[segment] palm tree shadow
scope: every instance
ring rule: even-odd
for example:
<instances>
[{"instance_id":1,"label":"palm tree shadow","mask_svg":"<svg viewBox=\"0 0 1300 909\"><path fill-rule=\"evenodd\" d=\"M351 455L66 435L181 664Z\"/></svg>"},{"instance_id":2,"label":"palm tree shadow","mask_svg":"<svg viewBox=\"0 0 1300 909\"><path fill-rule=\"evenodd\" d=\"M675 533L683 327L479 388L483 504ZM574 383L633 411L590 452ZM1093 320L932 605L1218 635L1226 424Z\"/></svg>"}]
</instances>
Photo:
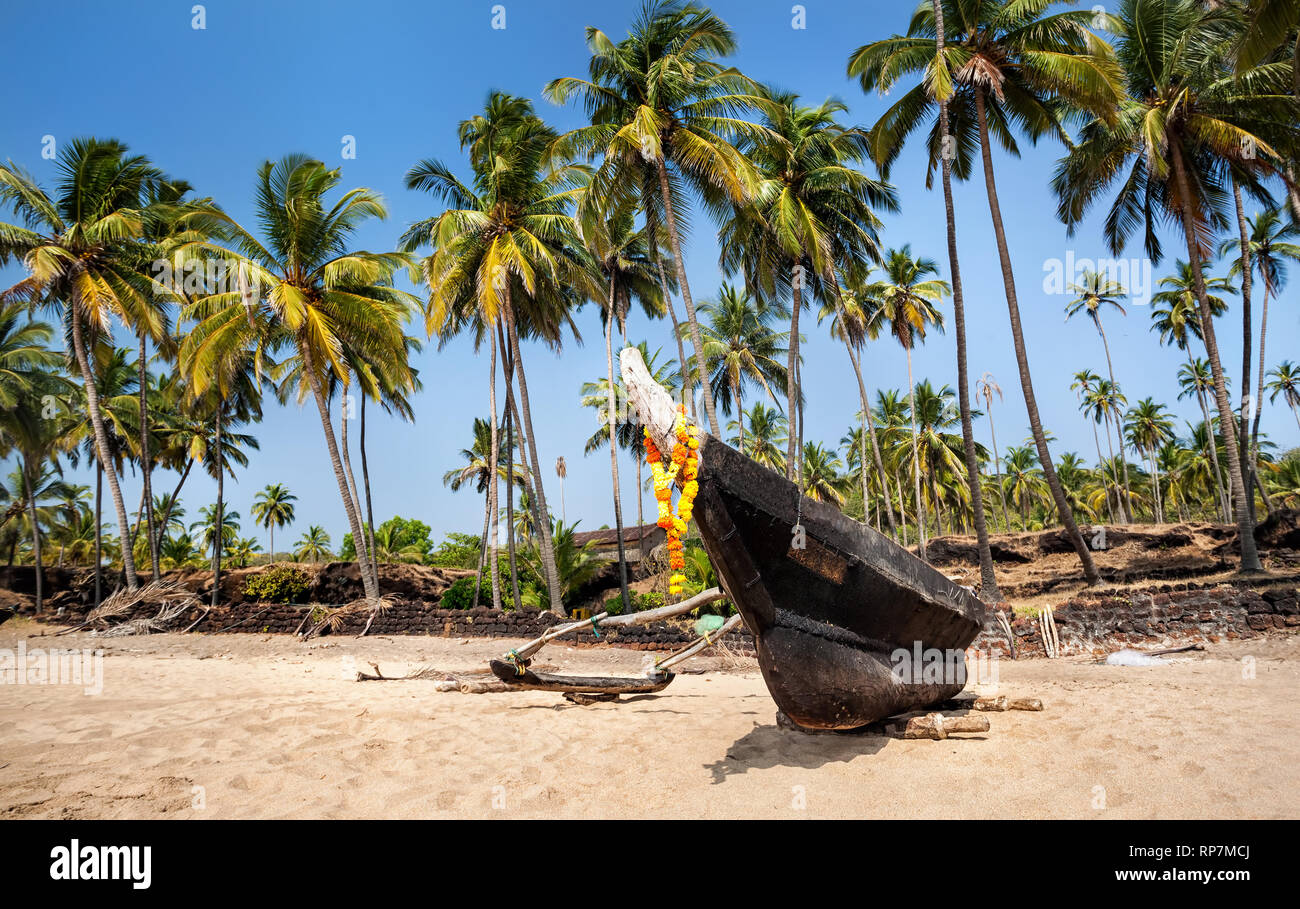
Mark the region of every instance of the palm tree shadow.
<instances>
[{"instance_id":1,"label":"palm tree shadow","mask_svg":"<svg viewBox=\"0 0 1300 909\"><path fill-rule=\"evenodd\" d=\"M755 724L754 728L728 747L724 758L705 766L712 774L714 784L724 783L729 776L742 774L751 769L769 769L780 766L816 769L828 763L847 762L859 756L874 754L883 749L890 740L883 725L872 724L861 731L841 734L816 734L782 727L775 724L763 725Z\"/></svg>"}]
</instances>

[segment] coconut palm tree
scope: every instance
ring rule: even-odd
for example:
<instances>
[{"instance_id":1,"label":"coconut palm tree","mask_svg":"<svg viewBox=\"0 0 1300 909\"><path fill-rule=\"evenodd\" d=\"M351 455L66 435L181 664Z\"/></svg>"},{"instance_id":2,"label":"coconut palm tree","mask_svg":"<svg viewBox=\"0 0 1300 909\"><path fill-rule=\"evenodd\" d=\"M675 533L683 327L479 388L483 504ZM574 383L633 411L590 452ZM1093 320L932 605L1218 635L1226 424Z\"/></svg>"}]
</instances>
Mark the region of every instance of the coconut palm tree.
<instances>
[{"instance_id":1,"label":"coconut palm tree","mask_svg":"<svg viewBox=\"0 0 1300 909\"><path fill-rule=\"evenodd\" d=\"M1161 479L1157 453L1164 445L1174 439L1173 420L1162 405L1148 397L1141 400L1125 414L1125 429L1128 442L1137 450L1146 454L1152 470L1152 488L1155 519L1157 523L1165 523L1160 483Z\"/></svg>"},{"instance_id":2,"label":"coconut palm tree","mask_svg":"<svg viewBox=\"0 0 1300 909\"><path fill-rule=\"evenodd\" d=\"M1225 486L1213 430L1215 419L1210 413L1208 399L1213 392L1213 378L1208 361L1203 358L1190 358L1188 363L1181 366L1177 374L1177 379L1180 387L1179 400L1189 397L1196 397L1202 410L1203 423L1208 429L1206 438L1207 455L1213 467L1216 496L1220 504L1219 519L1225 523L1231 523L1233 513Z\"/></svg>"},{"instance_id":3,"label":"coconut palm tree","mask_svg":"<svg viewBox=\"0 0 1300 909\"><path fill-rule=\"evenodd\" d=\"M58 157L58 179L52 195L42 189L31 175L12 164L0 165L0 204L15 211L23 224L0 223L0 266L14 259L21 260L29 275L0 294L0 302L17 300L58 309L69 331L72 351L83 384L98 463L113 463L89 353L94 338L110 335L114 318L131 324L157 294L167 296L168 291L152 279L138 245L154 213L145 199L150 188L164 182L163 174L143 156L128 154L127 147L117 140L75 139L62 144ZM129 538L129 520L116 471L108 470L108 480L121 539ZM131 547L122 547L125 583L132 592L138 587Z\"/></svg>"},{"instance_id":4,"label":"coconut palm tree","mask_svg":"<svg viewBox=\"0 0 1300 909\"><path fill-rule=\"evenodd\" d=\"M1244 219L1249 228L1246 244L1247 253L1244 257L1261 280L1263 293L1260 320L1258 376L1254 401L1249 453L1252 473L1257 472L1259 426L1265 385L1265 348L1269 302L1271 297L1275 297L1286 282L1288 262L1300 262L1300 243L1292 241L1300 237L1300 227L1292 220L1284 220L1282 209L1273 207L1266 209L1253 218ZM1241 258L1233 261L1228 273L1230 278L1240 276L1244 277ZM1227 256L1235 241L1225 240L1220 249L1220 256ZM1249 390L1249 375L1243 375L1243 395Z\"/></svg>"},{"instance_id":5,"label":"coconut palm tree","mask_svg":"<svg viewBox=\"0 0 1300 909\"><path fill-rule=\"evenodd\" d=\"M789 295L792 302L785 387L791 423L787 454L787 478L794 480L801 432L803 397L799 379L799 319L806 302L805 289L824 300L837 296L835 269L857 268L879 259L878 231L881 224L873 209L898 210L896 195L888 184L868 178L854 167L868 157L865 132L843 126L837 119L848 107L832 98L815 107L800 105L797 93L769 91L770 103L763 109L762 130L745 135L738 148L756 166L760 180L754 199L733 205L733 214L720 230L721 266L728 274L743 273L750 289L763 299Z\"/></svg>"},{"instance_id":6,"label":"coconut palm tree","mask_svg":"<svg viewBox=\"0 0 1300 909\"><path fill-rule=\"evenodd\" d=\"M1202 340L1199 308L1190 264L1178 258L1175 264L1175 273L1159 279L1158 285L1163 288L1152 296L1152 330L1157 331L1163 344L1175 346L1187 353L1189 363L1179 371L1179 380L1183 390L1180 399L1194 392L1207 425L1211 424L1208 399L1213 383L1208 361L1201 360L1192 355L1191 338ZM1216 318L1227 310L1227 303L1214 292L1236 293L1228 278L1208 276L1204 277L1211 314ZM1216 446L1211 445L1208 454L1212 463L1216 496L1220 504L1222 521L1231 522L1232 516ZM1184 383L1184 375L1190 378L1201 374L1198 364L1203 364L1204 382Z\"/></svg>"},{"instance_id":7,"label":"coconut palm tree","mask_svg":"<svg viewBox=\"0 0 1300 909\"><path fill-rule=\"evenodd\" d=\"M1010 446L1005 457L1006 482L1012 503L1017 509L1021 519L1021 531L1029 530L1029 516L1032 509L1049 497L1042 471L1038 464L1035 450L1028 446Z\"/></svg>"},{"instance_id":8,"label":"coconut palm tree","mask_svg":"<svg viewBox=\"0 0 1300 909\"><path fill-rule=\"evenodd\" d=\"M586 28L590 58L588 78L564 77L547 84L544 94L557 105L580 100L590 122L566 134L555 150L558 155L604 155L591 183L599 197L639 196L648 221L657 228L660 215L666 228L698 369L706 365L700 328L682 254L687 194L699 196L714 211L727 200L743 203L753 198L758 181L754 167L733 143L739 138L763 132L739 114L768 105L758 84L718 61L736 51L735 37L727 24L707 9L675 0L644 1L626 38L617 42L595 27ZM701 371L687 385L700 385L712 435L722 436L714 405Z\"/></svg>"},{"instance_id":9,"label":"coconut palm tree","mask_svg":"<svg viewBox=\"0 0 1300 909\"><path fill-rule=\"evenodd\" d=\"M240 528L240 512L223 509L214 504L199 508L200 519L190 524L189 531L200 531L200 549L209 549L218 544L223 552L230 546L237 541Z\"/></svg>"},{"instance_id":10,"label":"coconut palm tree","mask_svg":"<svg viewBox=\"0 0 1300 909\"><path fill-rule=\"evenodd\" d=\"M844 465L834 451L819 443L810 441L805 443L803 451L805 494L814 501L825 502L840 507L844 504L846 489L850 482L843 474Z\"/></svg>"},{"instance_id":11,"label":"coconut palm tree","mask_svg":"<svg viewBox=\"0 0 1300 909\"><path fill-rule=\"evenodd\" d=\"M962 425L963 447L969 495L972 504L981 574L980 596L985 602L994 603L1002 600L1002 594L997 584L985 516L970 401L964 295L958 252L954 201L951 182L953 154L941 153L941 182L945 206L945 223L953 296L960 420ZM949 101L951 94L951 83L940 80L933 93L938 104L938 128L943 142L950 141ZM941 0L932 0L932 11L935 18L936 61L946 59L946 27ZM1005 502L999 482L999 491L1005 519Z\"/></svg>"},{"instance_id":12,"label":"coconut palm tree","mask_svg":"<svg viewBox=\"0 0 1300 909\"><path fill-rule=\"evenodd\" d=\"M719 291L717 300L702 301L697 312L703 323L702 330L706 368L700 372L691 361L688 365L687 374L703 374L708 380L715 403L725 415L730 415L734 402L740 448L744 448L744 426L743 393L745 385L752 384L762 389L771 401L777 403L776 386L789 390L787 368L781 362L790 342L788 334L774 330L772 323L782 315L779 309L753 296L748 289L724 283Z\"/></svg>"},{"instance_id":13,"label":"coconut palm tree","mask_svg":"<svg viewBox=\"0 0 1300 909\"><path fill-rule=\"evenodd\" d=\"M267 485L256 497L252 510L252 515L255 521L268 530L270 535L269 544L270 561L275 562L274 528L287 526L293 522L295 509L293 503L298 497L290 492L283 484L276 483Z\"/></svg>"},{"instance_id":14,"label":"coconut palm tree","mask_svg":"<svg viewBox=\"0 0 1300 909\"><path fill-rule=\"evenodd\" d=\"M326 388L330 372L346 386L355 374L346 354L350 350L369 360L404 359L407 341L402 330L416 298L391 286L395 272L412 264L407 253L374 253L350 248L357 230L369 220L388 216L380 195L366 188L351 189L330 203L327 198L341 183L341 172L303 155L291 154L276 162L267 161L258 169L255 205L266 243L219 212L211 228L229 247L194 244L196 252L218 255L238 264L254 288L223 288L197 302L198 324L183 342L181 353L196 394L222 388L226 362L251 350L255 360L265 351L287 348L301 370L302 385L315 399L329 456L357 551L366 597L378 598L378 573L365 555L363 529L330 416Z\"/></svg>"},{"instance_id":15,"label":"coconut palm tree","mask_svg":"<svg viewBox=\"0 0 1300 909\"><path fill-rule=\"evenodd\" d=\"M330 549L331 540L329 534L320 525L311 525L298 541L294 551L294 558L298 561L309 559L314 563L322 559L327 559L333 557Z\"/></svg>"},{"instance_id":16,"label":"coconut palm tree","mask_svg":"<svg viewBox=\"0 0 1300 909\"><path fill-rule=\"evenodd\" d=\"M1282 395L1286 403L1290 408L1296 420L1298 429L1300 426L1300 367L1286 359L1268 373L1269 380L1266 387L1271 393L1269 402L1275 402L1278 396Z\"/></svg>"},{"instance_id":17,"label":"coconut palm tree","mask_svg":"<svg viewBox=\"0 0 1300 909\"><path fill-rule=\"evenodd\" d=\"M766 406L761 401L753 403L746 416L748 427L743 440L737 435L728 439L728 443L759 464L773 471L783 472L785 464L785 446L788 430L787 417L776 409ZM728 425L728 430L739 433L740 421L739 417Z\"/></svg>"},{"instance_id":18,"label":"coconut palm tree","mask_svg":"<svg viewBox=\"0 0 1300 909\"><path fill-rule=\"evenodd\" d=\"M1300 105L1292 95L1286 68L1261 67L1248 79L1224 72L1219 62L1229 58L1239 35L1237 11L1226 5L1210 7L1184 0L1124 0L1112 30L1118 37L1117 56L1124 69L1127 94L1118 113L1084 125L1078 142L1059 165L1053 184L1059 196L1059 215L1073 232L1093 202L1119 178L1122 184L1104 223L1105 238L1117 256L1134 230L1143 229L1147 253L1158 261L1161 251L1156 225L1167 217L1180 224L1188 254L1220 419L1227 442L1228 471L1241 543L1241 571L1262 570L1253 535L1255 517L1253 495L1247 496L1242 460L1204 278L1204 267L1214 232L1226 229L1227 178L1256 180L1284 175L1300 144Z\"/></svg>"},{"instance_id":19,"label":"coconut palm tree","mask_svg":"<svg viewBox=\"0 0 1300 909\"><path fill-rule=\"evenodd\" d=\"M996 394L999 400L1003 399L1002 390L991 373L986 371L981 376L976 385L977 397L983 397L985 401L985 411L990 421L990 428L996 479L1005 527L1009 530L1010 525L1001 473L1001 462L996 440L996 432L992 414L993 395Z\"/></svg>"},{"instance_id":20,"label":"coconut palm tree","mask_svg":"<svg viewBox=\"0 0 1300 909\"><path fill-rule=\"evenodd\" d=\"M869 336L874 338L886 330L895 337L906 353L908 378L909 416L911 423L913 473L918 532L918 553L922 559L926 558L925 514L921 494L920 462L917 437L915 390L912 373L912 349L918 341L924 341L927 329L931 325L942 331L944 321L937 305L949 291L948 283L928 276L939 274L937 266L931 259L913 256L909 245L887 252L883 267L883 278L867 287L865 292L869 300L866 327Z\"/></svg>"},{"instance_id":21,"label":"coconut palm tree","mask_svg":"<svg viewBox=\"0 0 1300 909\"><path fill-rule=\"evenodd\" d=\"M605 419L608 437L614 437L619 420L614 373L613 328L618 323L625 339L627 317L633 299L639 300L647 314L656 315L662 311L662 301L644 231L635 229L633 208L630 203L610 211L600 212L601 201L588 197L578 207L578 224L589 255L593 281L608 288L602 311L607 362ZM625 550L617 446L610 445L611 476L621 592L624 612L632 612Z\"/></svg>"},{"instance_id":22,"label":"coconut palm tree","mask_svg":"<svg viewBox=\"0 0 1300 909\"><path fill-rule=\"evenodd\" d=\"M941 134L937 122L928 137L928 176L945 155L951 159L951 172L963 180L972 175L974 149L980 152L1021 382L1032 433L1046 481L1090 585L1100 579L1088 549L1074 522L1053 467L1034 392L1021 323L1018 298L994 175L990 138L994 136L1009 154L1020 154L1013 131L1018 127L1033 143L1045 134L1066 138L1061 118L1080 111L1111 119L1121 92L1118 69L1110 46L1090 30L1095 15L1089 10L1049 11L1056 3L1005 0L977 3L949 0L943 3L944 42L937 41L937 20L932 0L925 0L917 7L905 36L894 36L859 48L849 58L848 75L858 77L864 91L887 92L902 77L920 73L922 81L891 106L870 131L873 156L885 175L900 153L905 138L935 115L935 97L946 100L949 131Z\"/></svg>"},{"instance_id":23,"label":"coconut palm tree","mask_svg":"<svg viewBox=\"0 0 1300 909\"><path fill-rule=\"evenodd\" d=\"M1071 390L1075 391L1081 412L1096 417L1091 401L1101 377L1087 368L1074 374ZM1115 512L1112 506L1111 487L1103 473L1101 485L1105 494L1106 510L1110 523L1115 523ZM1098 466L1105 463L1100 447L1099 435L1097 430L1098 420L1092 419L1092 425ZM1107 439L1110 444L1109 425L1107 422ZM1121 498L1117 493L1114 501L1119 502Z\"/></svg>"},{"instance_id":24,"label":"coconut palm tree","mask_svg":"<svg viewBox=\"0 0 1300 909\"><path fill-rule=\"evenodd\" d=\"M530 459L530 480L539 517L548 514L520 341L529 332L558 345L561 325L571 324L568 313L585 298L602 298L603 289L592 286L577 228L568 211L584 190L579 172L571 167L543 170L544 160L557 135L536 116L528 100L493 92L483 114L460 124L461 145L467 149L475 175L472 188L459 181L445 165L431 158L420 162L406 174L407 187L429 192L450 206L441 214L415 222L402 236L402 249L413 251L427 244L434 251L420 263L430 294L425 310L427 328L444 340L472 325L479 338L496 335L506 358L507 407L512 408L513 383L518 375L521 440ZM539 520L539 549L552 610L564 611L555 565L550 520Z\"/></svg>"},{"instance_id":25,"label":"coconut palm tree","mask_svg":"<svg viewBox=\"0 0 1300 909\"><path fill-rule=\"evenodd\" d=\"M624 418L613 428L618 447L630 453L637 464L638 514L638 527L645 524L643 509L643 467L645 462L644 429L634 409L629 405L621 377L616 376L614 382L614 408ZM608 378L603 377L593 382L583 383L581 405L596 411L602 416L601 423L584 444L584 454L591 454L609 444L610 427L604 418L609 404ZM674 360L669 359L662 363L658 362L662 350L650 351L645 341L635 344L652 379L675 397L680 388L681 375Z\"/></svg>"},{"instance_id":26,"label":"coconut palm tree","mask_svg":"<svg viewBox=\"0 0 1300 909\"><path fill-rule=\"evenodd\" d=\"M861 366L861 351L867 338L866 311L864 307L863 290L870 275L870 268L847 270L841 277L839 293L824 301L818 316L818 325L826 318L831 318L830 336L843 342L851 362L858 388L861 407L859 413L865 432L863 441L870 444L871 458L882 484L884 507L889 530L897 541L899 536L874 419L871 413L870 396ZM860 457L864 466L867 460L865 450ZM863 490L865 508L867 493L865 484ZM863 467L863 478L867 474Z\"/></svg>"}]
</instances>

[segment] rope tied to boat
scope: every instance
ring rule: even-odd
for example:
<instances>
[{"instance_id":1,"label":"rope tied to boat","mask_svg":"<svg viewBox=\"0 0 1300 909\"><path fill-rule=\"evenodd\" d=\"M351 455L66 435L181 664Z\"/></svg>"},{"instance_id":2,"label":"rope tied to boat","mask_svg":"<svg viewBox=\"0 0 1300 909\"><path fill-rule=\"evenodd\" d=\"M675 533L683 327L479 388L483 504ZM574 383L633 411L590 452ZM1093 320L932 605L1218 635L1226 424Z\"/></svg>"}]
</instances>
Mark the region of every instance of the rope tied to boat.
<instances>
[{"instance_id":1,"label":"rope tied to boat","mask_svg":"<svg viewBox=\"0 0 1300 909\"><path fill-rule=\"evenodd\" d=\"M601 635L598 629L599 620L598 616L593 615L590 620L593 633L596 638L600 638Z\"/></svg>"}]
</instances>

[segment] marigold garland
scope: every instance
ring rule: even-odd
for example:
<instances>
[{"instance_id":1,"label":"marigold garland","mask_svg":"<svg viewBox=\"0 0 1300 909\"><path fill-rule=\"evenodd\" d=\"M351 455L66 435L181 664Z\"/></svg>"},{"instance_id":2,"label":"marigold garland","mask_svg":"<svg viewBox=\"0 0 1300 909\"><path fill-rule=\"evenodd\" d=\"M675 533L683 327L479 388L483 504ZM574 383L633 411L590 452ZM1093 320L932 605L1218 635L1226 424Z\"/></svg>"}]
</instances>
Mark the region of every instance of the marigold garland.
<instances>
[{"instance_id":1,"label":"marigold garland","mask_svg":"<svg viewBox=\"0 0 1300 909\"><path fill-rule=\"evenodd\" d=\"M669 579L669 593L674 595L682 592L686 577L682 572L685 566L682 540L691 519L694 501L698 491L698 440L695 427L688 423L684 406L679 405L674 428L675 442L671 455L671 466L665 467L662 454L651 437L649 429L645 429L645 442L646 458L652 474L658 511L658 525L666 530L670 567L674 572ZM672 508L672 487L680 475L683 483L675 515Z\"/></svg>"}]
</instances>

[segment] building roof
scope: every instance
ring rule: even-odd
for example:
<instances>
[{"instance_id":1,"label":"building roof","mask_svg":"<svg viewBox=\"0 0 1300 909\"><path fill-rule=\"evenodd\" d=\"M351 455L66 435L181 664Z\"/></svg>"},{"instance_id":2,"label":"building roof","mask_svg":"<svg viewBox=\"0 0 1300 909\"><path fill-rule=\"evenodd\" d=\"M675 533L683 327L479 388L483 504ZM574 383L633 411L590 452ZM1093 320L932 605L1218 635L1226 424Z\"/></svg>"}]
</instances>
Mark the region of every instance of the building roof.
<instances>
[{"instance_id":1,"label":"building roof","mask_svg":"<svg viewBox=\"0 0 1300 909\"><path fill-rule=\"evenodd\" d=\"M605 529L574 533L574 544L582 547L588 543L594 543L599 547L614 546L617 542L617 532L615 527ZM654 532L660 530L657 524L650 523L637 526L626 526L623 530L623 540L625 546L636 546L644 539L652 536Z\"/></svg>"}]
</instances>

